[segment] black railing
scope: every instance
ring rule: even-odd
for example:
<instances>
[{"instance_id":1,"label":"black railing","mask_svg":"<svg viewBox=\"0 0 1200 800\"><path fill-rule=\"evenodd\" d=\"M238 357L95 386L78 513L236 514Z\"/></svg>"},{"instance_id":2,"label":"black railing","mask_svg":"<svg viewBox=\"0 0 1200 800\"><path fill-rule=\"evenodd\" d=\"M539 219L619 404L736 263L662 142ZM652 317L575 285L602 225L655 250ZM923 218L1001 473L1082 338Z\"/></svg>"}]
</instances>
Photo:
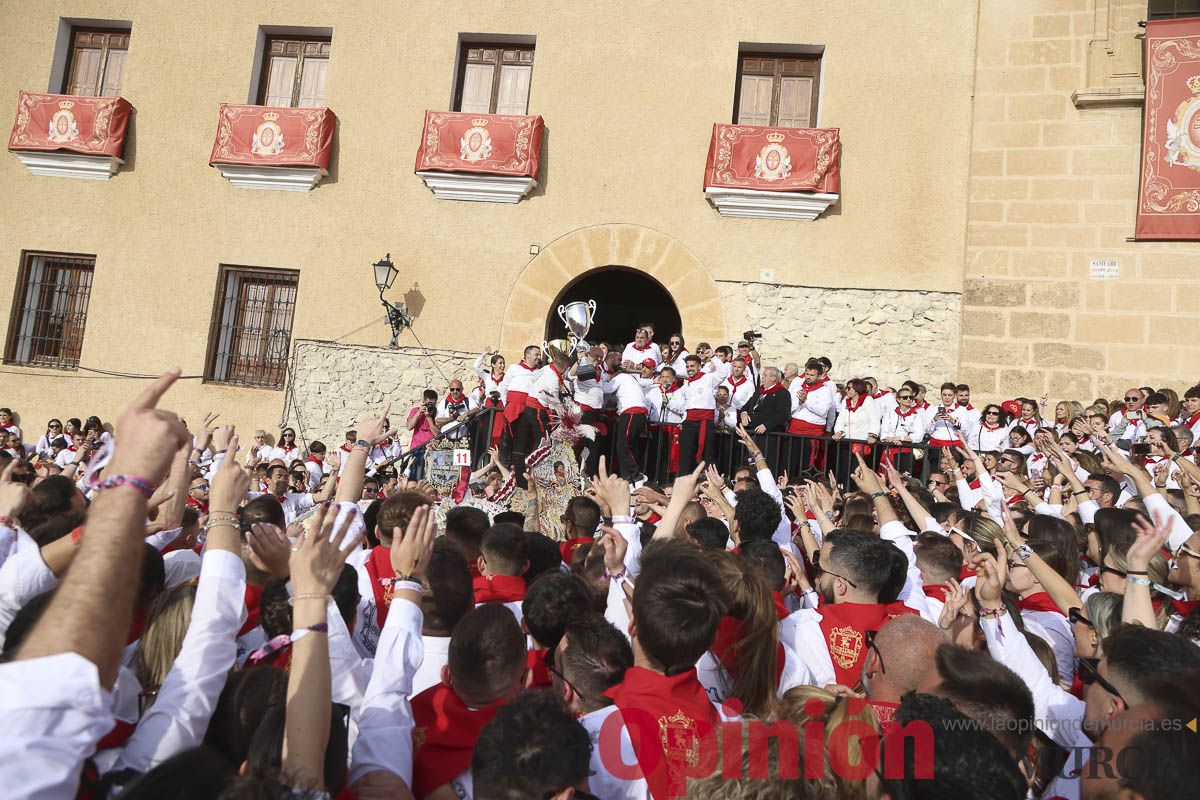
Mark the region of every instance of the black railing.
<instances>
[{"instance_id":1,"label":"black railing","mask_svg":"<svg viewBox=\"0 0 1200 800\"><path fill-rule=\"evenodd\" d=\"M900 471L927 483L929 474L936 470L941 448L915 443L896 444L845 439L835 441L831 435L815 436L784 433L768 433L754 436L755 442L762 451L769 467L776 476L786 473L791 481L801 478L822 478L831 473L841 488L855 488L850 476L857 466L856 454L861 453L869 466L878 471L887 459ZM674 429L649 423L633 450L644 473L651 482L668 483L674 478L671 460L672 445L676 435ZM735 432L715 427L711 430L714 442L714 463L723 476L730 477L737 468L747 464L748 453ZM485 409L474 419L470 437L473 468L477 469L487 462L494 420L504 409ZM604 455L610 470L615 470L617 464L615 431L616 423L611 417L607 421L608 433L598 437L596 444Z\"/></svg>"}]
</instances>

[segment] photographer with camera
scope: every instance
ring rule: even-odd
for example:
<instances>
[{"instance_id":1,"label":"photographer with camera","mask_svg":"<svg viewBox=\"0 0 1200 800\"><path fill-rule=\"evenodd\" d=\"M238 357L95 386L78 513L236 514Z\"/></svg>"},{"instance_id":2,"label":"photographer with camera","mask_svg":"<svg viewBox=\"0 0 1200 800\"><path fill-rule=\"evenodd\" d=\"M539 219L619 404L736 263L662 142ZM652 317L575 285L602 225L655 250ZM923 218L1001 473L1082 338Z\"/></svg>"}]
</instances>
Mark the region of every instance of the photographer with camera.
<instances>
[{"instance_id":1,"label":"photographer with camera","mask_svg":"<svg viewBox=\"0 0 1200 800\"><path fill-rule=\"evenodd\" d=\"M439 428L446 431L445 438L449 440L456 441L466 438L469 432L466 421L479 413L480 409L478 403L464 393L462 381L455 379L450 382L447 396L439 402L436 408L435 422Z\"/></svg>"},{"instance_id":2,"label":"photographer with camera","mask_svg":"<svg viewBox=\"0 0 1200 800\"><path fill-rule=\"evenodd\" d=\"M409 410L406 427L413 433L408 448L414 452L406 475L412 480L421 480L424 476L424 445L440 433L440 428L436 419L437 413L437 392L431 389L425 389L421 403Z\"/></svg>"},{"instance_id":3,"label":"photographer with camera","mask_svg":"<svg viewBox=\"0 0 1200 800\"><path fill-rule=\"evenodd\" d=\"M761 382L761 355L756 348L756 341L762 338L761 333L751 330L743 332L743 339L738 344L736 357L744 360L746 364L746 371L755 389Z\"/></svg>"}]
</instances>

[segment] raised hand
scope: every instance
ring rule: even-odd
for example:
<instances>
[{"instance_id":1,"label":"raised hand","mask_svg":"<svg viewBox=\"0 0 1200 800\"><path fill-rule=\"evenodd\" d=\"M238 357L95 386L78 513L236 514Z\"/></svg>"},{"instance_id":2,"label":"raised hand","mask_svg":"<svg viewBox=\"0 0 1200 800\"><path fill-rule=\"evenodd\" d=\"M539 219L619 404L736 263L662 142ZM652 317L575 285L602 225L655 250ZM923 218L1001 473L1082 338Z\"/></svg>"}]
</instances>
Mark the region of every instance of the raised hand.
<instances>
[{"instance_id":1,"label":"raised hand","mask_svg":"<svg viewBox=\"0 0 1200 800\"><path fill-rule=\"evenodd\" d=\"M938 623L940 628L944 631L949 631L962 611L967 606L971 593L953 578L949 580L943 608Z\"/></svg>"},{"instance_id":2,"label":"raised hand","mask_svg":"<svg viewBox=\"0 0 1200 800\"><path fill-rule=\"evenodd\" d=\"M598 475L592 478L592 485L599 496L601 496L613 515L626 515L630 506L630 490L629 483L616 474L610 474L607 469L606 458L601 455L598 465Z\"/></svg>"},{"instance_id":3,"label":"raised hand","mask_svg":"<svg viewBox=\"0 0 1200 800\"><path fill-rule=\"evenodd\" d=\"M158 378L121 412L117 420L114 454L105 471L109 475L132 475L156 485L165 477L178 449L189 440L187 429L174 413L157 408L157 403L179 377L180 369L174 368Z\"/></svg>"},{"instance_id":4,"label":"raised hand","mask_svg":"<svg viewBox=\"0 0 1200 800\"><path fill-rule=\"evenodd\" d=\"M351 536L349 532L353 514L342 514L342 522L335 527L335 523L339 516L335 510L330 514L330 502L319 506L311 522L308 531L292 546L289 564L292 583L297 596L322 594L328 595L342 573L342 569L347 557L361 542L362 534Z\"/></svg>"},{"instance_id":5,"label":"raised hand","mask_svg":"<svg viewBox=\"0 0 1200 800\"><path fill-rule=\"evenodd\" d=\"M1135 571L1146 572L1152 558L1164 545L1169 538L1171 530L1171 521L1165 514L1159 514L1153 525L1143 517L1139 515L1132 521L1132 526L1136 535L1135 539L1130 545L1126 555L1129 570Z\"/></svg>"},{"instance_id":6,"label":"raised hand","mask_svg":"<svg viewBox=\"0 0 1200 800\"><path fill-rule=\"evenodd\" d=\"M879 477L866 463L861 453L856 453L855 455L858 465L852 476L861 491L871 494L879 492L883 490Z\"/></svg>"},{"instance_id":7,"label":"raised hand","mask_svg":"<svg viewBox=\"0 0 1200 800\"><path fill-rule=\"evenodd\" d=\"M684 500L689 500L695 495L697 486L704 471L707 465L702 460L693 471L692 473L685 475L682 474L677 476L673 486L673 498L678 495L682 496Z\"/></svg>"},{"instance_id":8,"label":"raised hand","mask_svg":"<svg viewBox=\"0 0 1200 800\"><path fill-rule=\"evenodd\" d=\"M604 560L606 571L609 575L619 575L625 571L624 562L628 547L628 541L618 532L610 526L601 526L602 536L596 541L604 554Z\"/></svg>"},{"instance_id":9,"label":"raised hand","mask_svg":"<svg viewBox=\"0 0 1200 800\"><path fill-rule=\"evenodd\" d=\"M289 574L292 545L284 531L271 523L254 523L246 534L246 538L251 550L250 561L259 569L277 578L286 578ZM301 529L298 541L303 539L303 533Z\"/></svg>"},{"instance_id":10,"label":"raised hand","mask_svg":"<svg viewBox=\"0 0 1200 800\"><path fill-rule=\"evenodd\" d=\"M236 463L236 457L239 447L239 439L235 433L227 443L229 450L221 461L211 480L210 491L210 512L222 512L233 513L246 497L251 481L250 475Z\"/></svg>"},{"instance_id":11,"label":"raised hand","mask_svg":"<svg viewBox=\"0 0 1200 800\"><path fill-rule=\"evenodd\" d=\"M977 574L976 594L982 606L989 609L995 609L1002 606L1001 596L1007 577L1007 559L999 559L987 552L980 552L973 557L972 562Z\"/></svg>"},{"instance_id":12,"label":"raised hand","mask_svg":"<svg viewBox=\"0 0 1200 800\"><path fill-rule=\"evenodd\" d=\"M228 450L232 438L235 430L233 425L222 425L215 428L212 436L214 449L219 452Z\"/></svg>"},{"instance_id":13,"label":"raised hand","mask_svg":"<svg viewBox=\"0 0 1200 800\"><path fill-rule=\"evenodd\" d=\"M723 491L725 487L725 482L719 472L714 465L710 465L706 470L706 477L707 485L714 488L718 492Z\"/></svg>"},{"instance_id":14,"label":"raised hand","mask_svg":"<svg viewBox=\"0 0 1200 800\"><path fill-rule=\"evenodd\" d=\"M393 529L393 535L389 554L393 569L398 576L413 576L422 580L429 563L436 533L435 516L431 506L423 505L416 508L406 528L403 533L398 526Z\"/></svg>"},{"instance_id":15,"label":"raised hand","mask_svg":"<svg viewBox=\"0 0 1200 800\"><path fill-rule=\"evenodd\" d=\"M369 417L359 422L357 427L358 437L368 442L373 446L393 435L396 429L385 427L391 407L390 400L384 406L379 416L375 417Z\"/></svg>"},{"instance_id":16,"label":"raised hand","mask_svg":"<svg viewBox=\"0 0 1200 800\"><path fill-rule=\"evenodd\" d=\"M31 490L26 484L13 480L13 474L18 461L13 458L0 476L0 517L18 517L31 498Z\"/></svg>"}]
</instances>

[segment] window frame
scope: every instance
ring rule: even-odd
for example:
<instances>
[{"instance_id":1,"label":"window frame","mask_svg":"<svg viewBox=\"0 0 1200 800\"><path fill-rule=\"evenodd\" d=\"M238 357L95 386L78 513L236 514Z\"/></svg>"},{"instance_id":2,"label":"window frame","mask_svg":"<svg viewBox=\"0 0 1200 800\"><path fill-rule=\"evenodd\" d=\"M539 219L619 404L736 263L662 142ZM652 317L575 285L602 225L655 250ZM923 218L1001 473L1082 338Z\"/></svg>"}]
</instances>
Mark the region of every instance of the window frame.
<instances>
[{"instance_id":1,"label":"window frame","mask_svg":"<svg viewBox=\"0 0 1200 800\"><path fill-rule=\"evenodd\" d=\"M100 27L93 25L69 25L68 30L67 46L62 79L59 93L74 96L90 96L101 97L108 67L109 55L112 50L123 50L127 55L132 37L132 27ZM77 47L76 40L79 34L104 34L105 36L120 35L127 37L124 48L111 48L107 40L102 48L102 62L96 85L97 95L82 95L69 91L72 87L74 69L77 61Z\"/></svg>"},{"instance_id":2,"label":"window frame","mask_svg":"<svg viewBox=\"0 0 1200 800\"><path fill-rule=\"evenodd\" d=\"M77 253L37 250L22 250L3 355L3 363L16 366L74 372L78 370L85 339L91 289L94 284L96 261L96 254ZM51 259L68 259L74 261L90 261L90 266L75 265L78 272L88 275L83 293L77 293L75 297L82 296L82 310L64 314L63 330L67 328L66 317L77 320L78 335L70 338L60 335L49 341L56 341L59 351L53 362L41 361L31 356L22 361L19 356L22 336L21 332L28 310L25 299L30 292L30 280L36 258ZM47 340L30 333L30 350L38 339ZM65 358L62 351L69 344L74 344L73 352L68 348ZM52 309L38 309L42 313L52 313Z\"/></svg>"},{"instance_id":3,"label":"window frame","mask_svg":"<svg viewBox=\"0 0 1200 800\"><path fill-rule=\"evenodd\" d=\"M1181 12L1177 7L1180 0L1169 0L1173 8L1169 11L1160 11L1156 12L1152 9L1156 3L1152 0L1148 0L1146 8L1146 20L1164 20L1200 17L1200 4L1197 4L1196 9L1189 12ZM1165 2L1165 0L1159 0L1159 2Z\"/></svg>"},{"instance_id":4,"label":"window frame","mask_svg":"<svg viewBox=\"0 0 1200 800\"><path fill-rule=\"evenodd\" d=\"M781 107L783 81L784 77L811 77L813 82L809 111L809 128L817 128L824 52L791 52L759 49L754 47L743 47L738 50L735 78L732 119L732 124L739 125L743 75L766 76L764 71L746 71L745 66L746 59L770 59L775 62L771 73L772 81L772 91L770 111L768 115L767 127L780 127L778 123ZM782 62L791 60L812 63L811 75L801 72L794 75L784 75L782 69Z\"/></svg>"},{"instance_id":5,"label":"window frame","mask_svg":"<svg viewBox=\"0 0 1200 800\"><path fill-rule=\"evenodd\" d=\"M305 43L329 44L329 55L316 57L328 61L332 61L332 35L302 34L281 34L263 33L261 61L258 66L258 85L255 91L255 105L265 106L271 77L271 44L277 41L291 41ZM301 46L294 75L290 103L286 108L298 108L303 75L304 61L306 57ZM322 106L316 107L324 107L325 96L321 96Z\"/></svg>"},{"instance_id":6,"label":"window frame","mask_svg":"<svg viewBox=\"0 0 1200 800\"><path fill-rule=\"evenodd\" d=\"M203 383L277 391L284 389L290 363L300 276L299 270L234 264L220 264L218 271L210 322ZM274 279L276 287L289 286L283 279L289 279L293 296L288 310L287 343L282 359L272 364L267 356L259 357L257 366L244 369L233 364L239 351L235 344L240 341L237 331L242 327L238 323L245 313L245 295L239 290L236 302L231 310L233 322L225 325L224 312L227 298L230 292L229 278L240 275ZM246 378L247 371L253 375L255 368L263 375L277 380L252 381ZM268 327L266 336L260 335L259 348L268 348L272 331ZM273 305L272 315L278 312L279 305ZM221 348L228 332L228 339L224 343L227 350ZM223 357L227 361L223 364L219 363Z\"/></svg>"},{"instance_id":7,"label":"window frame","mask_svg":"<svg viewBox=\"0 0 1200 800\"><path fill-rule=\"evenodd\" d=\"M530 79L523 117L529 113L529 100L532 93L532 75L536 61L536 42L502 38L491 41L460 40L458 52L452 100L452 111L459 113L479 113L496 114L500 92L501 76L505 51L528 52L530 56L528 66L530 70ZM466 82L467 66L472 63L490 63L494 65L488 112L462 112L462 105ZM497 54L495 62L471 61L469 54L472 49L495 50ZM509 66L525 66L524 62L518 62Z\"/></svg>"}]
</instances>

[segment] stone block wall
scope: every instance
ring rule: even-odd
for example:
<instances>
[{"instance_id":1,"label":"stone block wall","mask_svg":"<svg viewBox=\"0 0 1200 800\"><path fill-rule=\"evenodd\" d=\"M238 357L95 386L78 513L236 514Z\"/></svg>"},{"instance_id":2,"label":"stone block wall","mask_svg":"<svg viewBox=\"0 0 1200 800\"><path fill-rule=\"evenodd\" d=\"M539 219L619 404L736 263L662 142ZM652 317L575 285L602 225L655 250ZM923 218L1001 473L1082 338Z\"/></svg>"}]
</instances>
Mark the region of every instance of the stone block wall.
<instances>
[{"instance_id":1,"label":"stone block wall","mask_svg":"<svg viewBox=\"0 0 1200 800\"><path fill-rule=\"evenodd\" d=\"M754 329L765 335L759 348L767 362L780 364L792 361L802 364L806 358L827 355L834 363L833 374L839 379L871 375L886 385L896 385L908 378L927 385L957 379L962 296L952 292L836 289L743 282L718 282L725 310L728 342L736 344L743 331Z\"/></svg>"},{"instance_id":2,"label":"stone block wall","mask_svg":"<svg viewBox=\"0 0 1200 800\"><path fill-rule=\"evenodd\" d=\"M307 442L317 438L331 448L341 444L346 430L353 429L368 413L377 413L385 402L392 401L390 422L401 429L400 440L406 442L410 436L403 428L409 410L420 402L422 390L435 389L441 397L446 395L450 378L459 378L468 390L476 385L473 363L478 354L463 351L405 346L397 349L311 340L298 340L294 344L292 378L285 389L283 418Z\"/></svg>"},{"instance_id":3,"label":"stone block wall","mask_svg":"<svg viewBox=\"0 0 1200 800\"><path fill-rule=\"evenodd\" d=\"M1200 342L1192 339L1200 324L1200 243L1131 243L1138 195L1142 112L1140 20L1146 18L1144 0L1014 0L981 3L963 296L961 377L977 389L980 398L1051 395L1051 399L1113 397L1134 384L1187 388L1200 377ZM1093 260L1118 263L1117 279L1092 278Z\"/></svg>"}]
</instances>

